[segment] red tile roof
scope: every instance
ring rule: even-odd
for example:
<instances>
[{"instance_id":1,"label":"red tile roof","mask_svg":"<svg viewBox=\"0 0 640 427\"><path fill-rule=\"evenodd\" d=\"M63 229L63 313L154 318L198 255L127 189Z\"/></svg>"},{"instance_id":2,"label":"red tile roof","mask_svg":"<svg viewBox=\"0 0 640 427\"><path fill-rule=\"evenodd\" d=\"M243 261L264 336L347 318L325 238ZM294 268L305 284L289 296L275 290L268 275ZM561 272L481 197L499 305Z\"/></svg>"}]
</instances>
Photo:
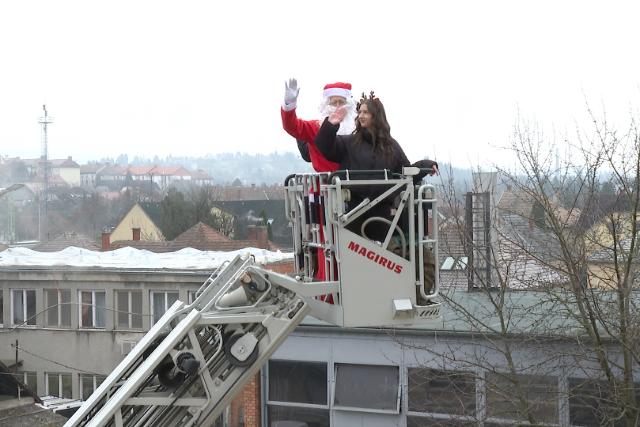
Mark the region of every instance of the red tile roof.
<instances>
[{"instance_id":1,"label":"red tile roof","mask_svg":"<svg viewBox=\"0 0 640 427\"><path fill-rule=\"evenodd\" d=\"M211 227L199 221L198 223L175 238L172 243L175 251L181 248L189 247L201 250L217 250L218 244L225 243L232 241L230 238L215 230Z\"/></svg>"},{"instance_id":2,"label":"red tile roof","mask_svg":"<svg viewBox=\"0 0 640 427\"><path fill-rule=\"evenodd\" d=\"M268 241L266 246L257 240L233 240L222 234L206 224L199 222L172 241L153 242L145 241L134 241L130 240L113 242L110 248L115 249L127 246L139 249L145 249L154 252L166 252L175 251L186 248L192 248L205 251L232 251L244 249L249 247L260 248L275 251L281 249L272 242Z\"/></svg>"}]
</instances>

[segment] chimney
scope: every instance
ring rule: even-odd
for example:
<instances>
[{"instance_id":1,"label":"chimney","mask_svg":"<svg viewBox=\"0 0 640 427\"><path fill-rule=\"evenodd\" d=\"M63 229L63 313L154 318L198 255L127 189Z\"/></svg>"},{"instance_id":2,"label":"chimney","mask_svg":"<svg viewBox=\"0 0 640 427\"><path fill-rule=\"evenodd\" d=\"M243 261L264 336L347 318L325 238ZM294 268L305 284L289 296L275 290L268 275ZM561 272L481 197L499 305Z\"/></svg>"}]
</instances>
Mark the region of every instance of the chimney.
<instances>
[{"instance_id":1,"label":"chimney","mask_svg":"<svg viewBox=\"0 0 640 427\"><path fill-rule=\"evenodd\" d=\"M258 241L259 248L266 249L268 249L268 230L267 226L256 226L255 229L256 236L256 240Z\"/></svg>"},{"instance_id":2,"label":"chimney","mask_svg":"<svg viewBox=\"0 0 640 427\"><path fill-rule=\"evenodd\" d=\"M104 251L109 251L110 249L110 234L112 234L108 231L103 231L101 235L101 250Z\"/></svg>"},{"instance_id":3,"label":"chimney","mask_svg":"<svg viewBox=\"0 0 640 427\"><path fill-rule=\"evenodd\" d=\"M258 240L257 237L256 226L254 225L248 225L246 230L247 236L247 240Z\"/></svg>"},{"instance_id":4,"label":"chimney","mask_svg":"<svg viewBox=\"0 0 640 427\"><path fill-rule=\"evenodd\" d=\"M139 228L132 228L133 239L131 240L136 241L140 241L141 231L141 229Z\"/></svg>"},{"instance_id":5,"label":"chimney","mask_svg":"<svg viewBox=\"0 0 640 427\"><path fill-rule=\"evenodd\" d=\"M251 225L247 227L247 239L250 240L256 241L258 248L264 249L268 249L268 230L267 226L259 225Z\"/></svg>"}]
</instances>

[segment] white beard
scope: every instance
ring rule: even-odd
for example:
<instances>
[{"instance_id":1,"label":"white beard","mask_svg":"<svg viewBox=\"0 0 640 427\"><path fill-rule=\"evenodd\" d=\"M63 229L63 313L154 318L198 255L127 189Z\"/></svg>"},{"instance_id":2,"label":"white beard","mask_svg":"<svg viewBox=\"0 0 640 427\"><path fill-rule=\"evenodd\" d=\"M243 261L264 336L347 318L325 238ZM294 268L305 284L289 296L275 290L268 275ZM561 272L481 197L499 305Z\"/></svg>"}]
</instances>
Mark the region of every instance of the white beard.
<instances>
[{"instance_id":1,"label":"white beard","mask_svg":"<svg viewBox=\"0 0 640 427\"><path fill-rule=\"evenodd\" d=\"M357 116L354 104L352 100L349 100L346 105L347 107L347 114L340 124L340 126L337 132L338 135L348 135L353 133L355 129L355 120ZM320 106L320 113L321 115L320 123L321 125L325 118L335 111L337 107L329 106L325 100Z\"/></svg>"}]
</instances>

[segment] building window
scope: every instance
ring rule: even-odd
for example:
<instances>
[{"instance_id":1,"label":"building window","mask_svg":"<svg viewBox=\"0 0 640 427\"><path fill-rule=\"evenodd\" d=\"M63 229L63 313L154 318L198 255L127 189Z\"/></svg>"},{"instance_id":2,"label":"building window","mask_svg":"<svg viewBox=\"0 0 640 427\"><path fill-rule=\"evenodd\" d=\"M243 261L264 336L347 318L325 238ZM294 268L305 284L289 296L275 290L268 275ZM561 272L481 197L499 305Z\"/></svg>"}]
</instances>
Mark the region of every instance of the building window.
<instances>
[{"instance_id":1,"label":"building window","mask_svg":"<svg viewBox=\"0 0 640 427\"><path fill-rule=\"evenodd\" d=\"M466 269L468 262L468 258L467 256L463 256L458 258L455 265L454 264L454 269L459 270L466 270Z\"/></svg>"},{"instance_id":2,"label":"building window","mask_svg":"<svg viewBox=\"0 0 640 427\"><path fill-rule=\"evenodd\" d=\"M168 309L174 303L178 300L178 292L164 292L153 291L151 294L151 313L154 325Z\"/></svg>"},{"instance_id":3,"label":"building window","mask_svg":"<svg viewBox=\"0 0 640 427\"><path fill-rule=\"evenodd\" d=\"M487 373L485 377L486 393L487 417L524 421L528 421L528 413L535 419L536 423L544 423L555 424L559 422L558 405L558 386L556 377L499 373Z\"/></svg>"},{"instance_id":4,"label":"building window","mask_svg":"<svg viewBox=\"0 0 640 427\"><path fill-rule=\"evenodd\" d=\"M273 402L290 402L320 405L327 406L327 366L325 363L305 362L296 362L271 360L269 363L269 400ZM297 379L294 381L290 380L293 378Z\"/></svg>"},{"instance_id":5,"label":"building window","mask_svg":"<svg viewBox=\"0 0 640 427\"><path fill-rule=\"evenodd\" d=\"M105 291L79 291L80 301L80 327L87 328L105 328Z\"/></svg>"},{"instance_id":6,"label":"building window","mask_svg":"<svg viewBox=\"0 0 640 427\"><path fill-rule=\"evenodd\" d=\"M412 412L416 412L467 416L474 417L476 410L476 377L472 372L452 371L445 371L423 368L408 368L408 409Z\"/></svg>"},{"instance_id":7,"label":"building window","mask_svg":"<svg viewBox=\"0 0 640 427\"><path fill-rule=\"evenodd\" d=\"M197 291L188 291L188 304L192 304L197 298Z\"/></svg>"},{"instance_id":8,"label":"building window","mask_svg":"<svg viewBox=\"0 0 640 427\"><path fill-rule=\"evenodd\" d=\"M92 393L96 390L106 377L100 375L82 374L79 375L80 387L80 395L82 400L87 400Z\"/></svg>"},{"instance_id":9,"label":"building window","mask_svg":"<svg viewBox=\"0 0 640 427\"><path fill-rule=\"evenodd\" d=\"M45 379L46 393L47 395L65 398L72 398L72 377L70 373L45 373Z\"/></svg>"},{"instance_id":10,"label":"building window","mask_svg":"<svg viewBox=\"0 0 640 427\"><path fill-rule=\"evenodd\" d=\"M448 257L446 257L442 264L440 268L442 270L451 270L455 262L455 258L454 258L450 256Z\"/></svg>"},{"instance_id":11,"label":"building window","mask_svg":"<svg viewBox=\"0 0 640 427\"><path fill-rule=\"evenodd\" d=\"M121 342L121 347L122 355L125 356L131 352L137 343L137 341L130 341L126 340Z\"/></svg>"},{"instance_id":12,"label":"building window","mask_svg":"<svg viewBox=\"0 0 640 427\"><path fill-rule=\"evenodd\" d=\"M116 291L116 311L117 327L124 329L142 329L142 291Z\"/></svg>"},{"instance_id":13,"label":"building window","mask_svg":"<svg viewBox=\"0 0 640 427\"><path fill-rule=\"evenodd\" d=\"M320 409L305 407L299 407L279 406L269 405L268 410L268 426L289 426L322 427L330 427L329 409Z\"/></svg>"},{"instance_id":14,"label":"building window","mask_svg":"<svg viewBox=\"0 0 640 427\"><path fill-rule=\"evenodd\" d=\"M270 360L268 366L268 425L277 425L281 422L290 421L302 425L324 427L329 427L328 391L327 382L327 363Z\"/></svg>"},{"instance_id":15,"label":"building window","mask_svg":"<svg viewBox=\"0 0 640 427\"><path fill-rule=\"evenodd\" d=\"M464 256L458 257L447 256L444 260L441 265L440 270L465 270L467 266L468 261L468 257Z\"/></svg>"},{"instance_id":16,"label":"building window","mask_svg":"<svg viewBox=\"0 0 640 427\"><path fill-rule=\"evenodd\" d=\"M33 392L37 393L37 373L32 371L26 371L22 372L18 372L14 377L20 382L28 387Z\"/></svg>"},{"instance_id":17,"label":"building window","mask_svg":"<svg viewBox=\"0 0 640 427\"><path fill-rule=\"evenodd\" d=\"M334 406L342 409L361 410L377 412L399 413L400 393L399 368L395 366L369 365L343 364L335 364Z\"/></svg>"},{"instance_id":18,"label":"building window","mask_svg":"<svg viewBox=\"0 0 640 427\"><path fill-rule=\"evenodd\" d=\"M407 427L478 427L478 421L464 421L448 418L442 419L427 417L411 416L407 416ZM488 427L487 423L484 423L485 427ZM501 427L508 427L506 424Z\"/></svg>"},{"instance_id":19,"label":"building window","mask_svg":"<svg viewBox=\"0 0 640 427\"><path fill-rule=\"evenodd\" d=\"M47 308L46 315L46 325L52 327L71 327L71 290L53 289L46 289L44 293L45 295L45 303Z\"/></svg>"},{"instance_id":20,"label":"building window","mask_svg":"<svg viewBox=\"0 0 640 427\"><path fill-rule=\"evenodd\" d=\"M606 425L613 425L615 420L623 419L620 409L615 407L615 398L612 394L610 386L606 381L573 378L569 378L569 405L570 421L571 425L578 425L588 427ZM636 389L640 391L640 384L637 384Z\"/></svg>"},{"instance_id":21,"label":"building window","mask_svg":"<svg viewBox=\"0 0 640 427\"><path fill-rule=\"evenodd\" d=\"M12 296L12 321L13 325L36 325L36 294L35 290L28 290L22 289L18 290L14 289L11 294Z\"/></svg>"}]
</instances>

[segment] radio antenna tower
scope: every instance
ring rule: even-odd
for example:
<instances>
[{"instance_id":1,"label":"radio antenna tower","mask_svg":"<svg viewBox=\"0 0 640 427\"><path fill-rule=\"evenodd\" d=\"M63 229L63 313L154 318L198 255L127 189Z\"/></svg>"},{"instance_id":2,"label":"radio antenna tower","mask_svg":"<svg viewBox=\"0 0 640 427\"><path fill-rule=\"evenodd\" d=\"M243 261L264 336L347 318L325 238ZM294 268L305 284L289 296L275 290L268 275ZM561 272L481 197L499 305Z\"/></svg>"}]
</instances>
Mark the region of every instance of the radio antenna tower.
<instances>
[{"instance_id":1,"label":"radio antenna tower","mask_svg":"<svg viewBox=\"0 0 640 427\"><path fill-rule=\"evenodd\" d=\"M40 163L42 164L43 184L41 193L39 211L40 209L38 233L38 239L42 242L42 216L46 220L48 217L48 206L47 206L50 175L50 165L48 157L48 125L53 123L53 118L48 116L46 105L43 105L44 116L39 118L39 123L41 126L41 156Z\"/></svg>"}]
</instances>

